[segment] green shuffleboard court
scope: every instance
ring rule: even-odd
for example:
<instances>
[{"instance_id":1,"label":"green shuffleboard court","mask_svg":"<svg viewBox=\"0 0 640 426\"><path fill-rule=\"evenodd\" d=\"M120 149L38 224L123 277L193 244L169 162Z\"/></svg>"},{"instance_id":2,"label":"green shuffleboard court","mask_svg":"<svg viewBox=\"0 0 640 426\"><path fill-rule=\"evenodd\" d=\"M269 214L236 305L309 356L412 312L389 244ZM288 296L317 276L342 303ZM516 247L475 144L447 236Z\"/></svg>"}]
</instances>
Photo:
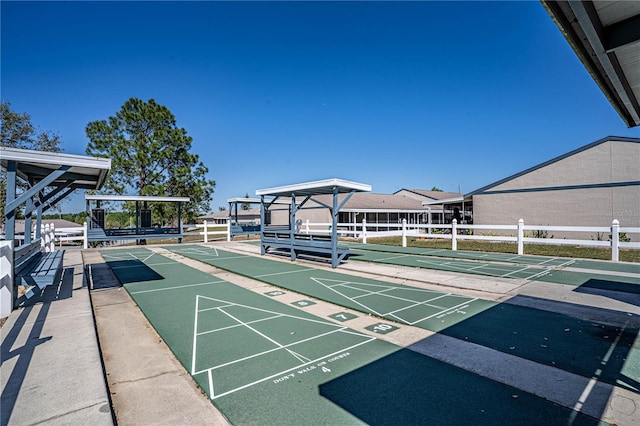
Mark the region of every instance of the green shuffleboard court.
<instances>
[{"instance_id":1,"label":"green shuffleboard court","mask_svg":"<svg viewBox=\"0 0 640 426\"><path fill-rule=\"evenodd\" d=\"M542 398L415 352L401 348L346 326L356 315L345 312L322 318L304 312L304 303L297 308L276 301L287 290L276 290L260 295L146 249L102 250L102 256L153 326L196 382L232 424L278 425L446 424L463 422L480 425L499 424L559 424L594 425L602 422ZM327 278L305 268L299 271L281 267L288 265L278 262L285 276L306 272L316 276L315 284L333 294L335 289L376 305L378 310L422 323L415 312L402 316L399 304L387 309L374 295L389 293L388 301L400 300L415 307L421 299L411 292L399 293L389 286L372 291L371 287L348 284L322 286L317 284ZM472 306L477 300L437 302L447 295L433 295L426 306L439 306L447 320L450 315L468 317L460 309L459 304ZM242 260L233 254L205 248L210 256L212 250L227 261L245 263L263 260L254 258ZM257 262L263 276L278 275L278 267ZM390 333L403 325L383 322L375 333ZM364 281L360 284L380 286L385 284ZM301 302L314 302L300 297Z\"/></svg>"},{"instance_id":2,"label":"green shuffleboard court","mask_svg":"<svg viewBox=\"0 0 640 426\"><path fill-rule=\"evenodd\" d=\"M332 424L359 424L356 418L318 395L318 385L388 355L400 348L330 320L317 317L278 302L271 297L257 294L145 249L103 250L102 255L139 307L185 368L220 410L235 424L305 424L311 419L321 418Z\"/></svg>"},{"instance_id":3,"label":"green shuffleboard court","mask_svg":"<svg viewBox=\"0 0 640 426\"><path fill-rule=\"evenodd\" d=\"M640 264L636 264L550 257L464 251L455 251L443 249L428 249L413 247L404 247L370 244L346 243L350 251L349 260L362 261L462 273L481 275L504 278L513 278L566 284L575 286L584 284L591 280L596 280L630 284L640 284ZM580 271L564 270L567 268L580 269Z\"/></svg>"},{"instance_id":4,"label":"green shuffleboard court","mask_svg":"<svg viewBox=\"0 0 640 426\"><path fill-rule=\"evenodd\" d=\"M394 321L398 326L409 325L434 331L550 366L590 377L600 368L600 380L613 384L628 382L631 390L640 391L637 386L640 381L640 353L634 342L639 330L635 327L622 328L561 314L508 304L500 304L485 300L363 278L326 270L321 270L294 263L287 263L253 255L231 253L211 246L169 246L169 250L223 269L300 293ZM606 358L610 368L602 369L601 362ZM612 339L617 339L616 347L611 346ZM585 357L583 353L591 353L592 357Z\"/></svg>"},{"instance_id":5,"label":"green shuffleboard court","mask_svg":"<svg viewBox=\"0 0 640 426\"><path fill-rule=\"evenodd\" d=\"M168 250L231 272L316 298L402 324L415 326L434 331L439 331L484 310L494 306L495 302L449 293L441 292L376 280L311 267L295 263L287 263L250 255L233 253L213 247L190 245L164 247Z\"/></svg>"}]
</instances>

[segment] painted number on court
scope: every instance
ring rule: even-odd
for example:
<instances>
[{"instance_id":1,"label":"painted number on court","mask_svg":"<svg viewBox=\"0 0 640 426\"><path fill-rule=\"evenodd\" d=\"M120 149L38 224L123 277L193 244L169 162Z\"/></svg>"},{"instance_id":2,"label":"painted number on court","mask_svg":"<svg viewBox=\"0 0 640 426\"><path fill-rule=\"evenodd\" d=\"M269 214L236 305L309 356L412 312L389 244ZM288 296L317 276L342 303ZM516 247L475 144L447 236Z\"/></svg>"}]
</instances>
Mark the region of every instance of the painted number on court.
<instances>
[{"instance_id":1,"label":"painted number on court","mask_svg":"<svg viewBox=\"0 0 640 426\"><path fill-rule=\"evenodd\" d=\"M357 315L351 313L345 312L342 312L334 314L328 316L333 319L338 321L343 322L347 321L351 319L357 318Z\"/></svg>"},{"instance_id":2,"label":"painted number on court","mask_svg":"<svg viewBox=\"0 0 640 426\"><path fill-rule=\"evenodd\" d=\"M297 306L300 307L304 307L312 305L316 304L315 303L315 302L308 300L301 300L299 301L293 302L292 304Z\"/></svg>"},{"instance_id":3,"label":"painted number on court","mask_svg":"<svg viewBox=\"0 0 640 426\"><path fill-rule=\"evenodd\" d=\"M398 329L399 327L391 325L384 323L379 323L369 326L368 326L364 328L368 330L380 334L386 334L393 331Z\"/></svg>"},{"instance_id":4,"label":"painted number on court","mask_svg":"<svg viewBox=\"0 0 640 426\"><path fill-rule=\"evenodd\" d=\"M272 296L272 297L282 295L286 293L282 291L269 291L271 292L266 292L265 295Z\"/></svg>"}]
</instances>

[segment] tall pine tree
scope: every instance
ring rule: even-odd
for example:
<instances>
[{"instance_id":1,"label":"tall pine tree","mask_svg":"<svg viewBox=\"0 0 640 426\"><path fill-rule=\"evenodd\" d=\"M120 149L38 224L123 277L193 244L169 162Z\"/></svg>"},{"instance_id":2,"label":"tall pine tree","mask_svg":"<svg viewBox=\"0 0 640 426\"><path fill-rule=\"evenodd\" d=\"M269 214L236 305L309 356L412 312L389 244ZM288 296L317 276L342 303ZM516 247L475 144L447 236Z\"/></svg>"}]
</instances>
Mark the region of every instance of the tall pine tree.
<instances>
[{"instance_id":1,"label":"tall pine tree","mask_svg":"<svg viewBox=\"0 0 640 426\"><path fill-rule=\"evenodd\" d=\"M184 128L177 127L175 117L168 108L157 103L152 99L146 102L136 98L130 98L117 113L106 120L90 122L86 127L86 134L90 141L86 150L88 155L112 159L112 168L104 188L111 193L124 195L131 194L153 196L175 196L190 197L191 202L182 207L187 221L193 221L198 214L208 211L215 186L215 181L206 179L208 170L196 154L190 153L192 139ZM174 205L165 203L154 206L154 215L162 221L175 222L177 215Z\"/></svg>"}]
</instances>

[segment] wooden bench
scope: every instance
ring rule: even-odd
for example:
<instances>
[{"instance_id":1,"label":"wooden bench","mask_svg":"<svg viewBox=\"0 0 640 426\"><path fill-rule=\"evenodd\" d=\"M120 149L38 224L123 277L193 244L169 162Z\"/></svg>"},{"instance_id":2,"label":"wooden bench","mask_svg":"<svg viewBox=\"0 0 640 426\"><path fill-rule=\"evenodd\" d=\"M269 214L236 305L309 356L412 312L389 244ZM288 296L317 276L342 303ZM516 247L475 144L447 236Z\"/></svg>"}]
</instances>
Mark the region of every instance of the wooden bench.
<instances>
[{"instance_id":1,"label":"wooden bench","mask_svg":"<svg viewBox=\"0 0 640 426\"><path fill-rule=\"evenodd\" d=\"M49 285L57 284L61 278L63 267L63 251L43 252L41 245L40 238L33 243L24 245L19 247L14 250L14 273L16 285L22 285L28 289L25 294L25 298L32 298L37 290L42 289Z\"/></svg>"}]
</instances>

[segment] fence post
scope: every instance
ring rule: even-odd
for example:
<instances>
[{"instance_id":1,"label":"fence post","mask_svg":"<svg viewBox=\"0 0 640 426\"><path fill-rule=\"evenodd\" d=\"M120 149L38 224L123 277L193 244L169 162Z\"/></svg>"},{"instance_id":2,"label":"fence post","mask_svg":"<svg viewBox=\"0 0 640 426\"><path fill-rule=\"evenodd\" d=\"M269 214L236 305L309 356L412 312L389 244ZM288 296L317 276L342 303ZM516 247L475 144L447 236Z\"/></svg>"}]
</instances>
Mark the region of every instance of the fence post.
<instances>
[{"instance_id":1,"label":"fence post","mask_svg":"<svg viewBox=\"0 0 640 426\"><path fill-rule=\"evenodd\" d=\"M83 222L84 233L83 238L83 247L84 249L88 249L88 224L85 220L85 222Z\"/></svg>"},{"instance_id":2,"label":"fence post","mask_svg":"<svg viewBox=\"0 0 640 426\"><path fill-rule=\"evenodd\" d=\"M227 241L230 242L232 241L231 228L231 220L229 217L227 220Z\"/></svg>"},{"instance_id":3,"label":"fence post","mask_svg":"<svg viewBox=\"0 0 640 426\"><path fill-rule=\"evenodd\" d=\"M49 234L49 252L55 252L55 227L54 223L50 223Z\"/></svg>"},{"instance_id":4,"label":"fence post","mask_svg":"<svg viewBox=\"0 0 640 426\"><path fill-rule=\"evenodd\" d=\"M402 219L402 246L405 247L407 246L406 229L406 219Z\"/></svg>"},{"instance_id":5,"label":"fence post","mask_svg":"<svg viewBox=\"0 0 640 426\"><path fill-rule=\"evenodd\" d=\"M203 234L204 238L203 239L204 243L207 243L208 241L208 235L207 220L203 220Z\"/></svg>"},{"instance_id":6,"label":"fence post","mask_svg":"<svg viewBox=\"0 0 640 426\"><path fill-rule=\"evenodd\" d=\"M308 218L305 223L305 233L308 235L310 232L310 222Z\"/></svg>"},{"instance_id":7,"label":"fence post","mask_svg":"<svg viewBox=\"0 0 640 426\"><path fill-rule=\"evenodd\" d=\"M41 237L40 235L41 249L44 252L48 251L47 250L47 244L46 240L47 236L48 224L43 224L45 225L41 225Z\"/></svg>"},{"instance_id":8,"label":"fence post","mask_svg":"<svg viewBox=\"0 0 640 426\"><path fill-rule=\"evenodd\" d=\"M523 255L524 253L524 240L523 242L524 234L524 221L521 217L518 222L517 229L517 245L518 255Z\"/></svg>"},{"instance_id":9,"label":"fence post","mask_svg":"<svg viewBox=\"0 0 640 426\"><path fill-rule=\"evenodd\" d=\"M366 223L366 219L363 219L362 222L362 242L363 244L367 244L367 236Z\"/></svg>"},{"instance_id":10,"label":"fence post","mask_svg":"<svg viewBox=\"0 0 640 426\"><path fill-rule=\"evenodd\" d=\"M457 232L457 220L453 218L452 223L451 235L452 237L452 250L455 251L457 250L457 238L456 240Z\"/></svg>"},{"instance_id":11,"label":"fence post","mask_svg":"<svg viewBox=\"0 0 640 426\"><path fill-rule=\"evenodd\" d=\"M619 261L619 222L616 218L612 221L611 232L611 261Z\"/></svg>"}]
</instances>

